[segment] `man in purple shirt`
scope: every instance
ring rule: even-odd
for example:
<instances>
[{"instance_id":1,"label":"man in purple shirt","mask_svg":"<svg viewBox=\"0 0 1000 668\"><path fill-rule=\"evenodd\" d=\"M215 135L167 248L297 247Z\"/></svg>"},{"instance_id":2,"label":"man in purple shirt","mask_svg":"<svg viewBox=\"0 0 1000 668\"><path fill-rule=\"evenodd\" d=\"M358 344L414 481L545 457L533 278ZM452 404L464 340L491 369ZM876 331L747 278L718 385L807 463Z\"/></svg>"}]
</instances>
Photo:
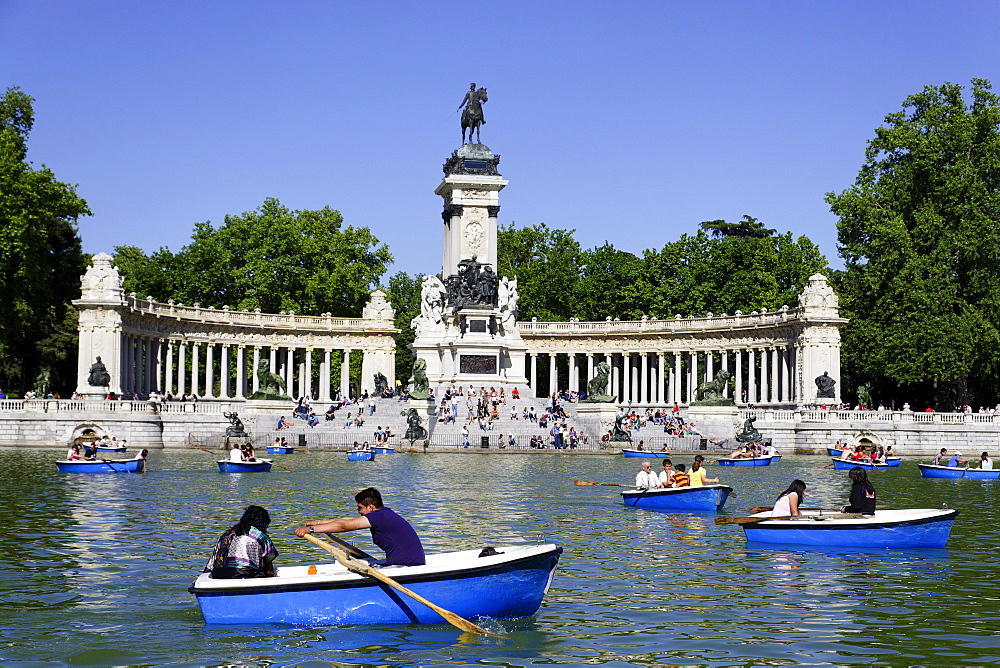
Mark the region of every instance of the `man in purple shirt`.
<instances>
[{"instance_id":1,"label":"man in purple shirt","mask_svg":"<svg viewBox=\"0 0 1000 668\"><path fill-rule=\"evenodd\" d=\"M377 489L370 487L358 493L355 497L360 517L347 517L323 521L311 520L295 530L296 535L302 537L308 532L335 533L368 528L371 532L373 542L386 553L385 566L398 565L406 566L423 565L425 561L424 551L418 536L410 524L390 508L383 505L381 494Z\"/></svg>"}]
</instances>

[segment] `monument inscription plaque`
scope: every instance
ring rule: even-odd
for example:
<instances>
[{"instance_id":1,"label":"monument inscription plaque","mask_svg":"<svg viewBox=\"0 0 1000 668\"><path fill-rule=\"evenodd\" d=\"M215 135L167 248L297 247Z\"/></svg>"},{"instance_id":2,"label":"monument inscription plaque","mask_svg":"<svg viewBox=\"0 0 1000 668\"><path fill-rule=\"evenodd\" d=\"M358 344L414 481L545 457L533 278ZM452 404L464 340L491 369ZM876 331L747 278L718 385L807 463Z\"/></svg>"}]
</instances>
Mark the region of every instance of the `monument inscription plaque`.
<instances>
[{"instance_id":1,"label":"monument inscription plaque","mask_svg":"<svg viewBox=\"0 0 1000 668\"><path fill-rule=\"evenodd\" d=\"M474 320L469 321L469 331L476 333L485 333L487 330L487 325L485 320L474 319Z\"/></svg>"},{"instance_id":2,"label":"monument inscription plaque","mask_svg":"<svg viewBox=\"0 0 1000 668\"><path fill-rule=\"evenodd\" d=\"M467 374L497 374L497 360L496 356L490 355L461 355L459 362L460 373Z\"/></svg>"}]
</instances>

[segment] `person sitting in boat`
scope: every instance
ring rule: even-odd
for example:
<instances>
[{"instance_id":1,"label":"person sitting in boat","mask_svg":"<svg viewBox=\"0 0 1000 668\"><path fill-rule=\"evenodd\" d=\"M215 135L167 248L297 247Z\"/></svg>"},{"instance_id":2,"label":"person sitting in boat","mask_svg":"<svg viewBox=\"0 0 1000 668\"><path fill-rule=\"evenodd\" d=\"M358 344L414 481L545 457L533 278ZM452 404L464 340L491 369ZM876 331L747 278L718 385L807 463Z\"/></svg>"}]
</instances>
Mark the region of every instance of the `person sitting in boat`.
<instances>
[{"instance_id":1,"label":"person sitting in boat","mask_svg":"<svg viewBox=\"0 0 1000 668\"><path fill-rule=\"evenodd\" d=\"M687 472L684 464L678 464L675 468L672 478L674 488L686 487L690 487L690 478Z\"/></svg>"},{"instance_id":2,"label":"person sitting in boat","mask_svg":"<svg viewBox=\"0 0 1000 668\"><path fill-rule=\"evenodd\" d=\"M146 468L146 459L148 455L148 449L143 449L135 455L134 459L141 460L137 472L144 473Z\"/></svg>"},{"instance_id":3,"label":"person sitting in boat","mask_svg":"<svg viewBox=\"0 0 1000 668\"><path fill-rule=\"evenodd\" d=\"M239 444L234 443L230 452L229 453L229 461L235 463L240 463L244 461L243 457L244 453Z\"/></svg>"},{"instance_id":4,"label":"person sitting in boat","mask_svg":"<svg viewBox=\"0 0 1000 668\"><path fill-rule=\"evenodd\" d=\"M368 528L371 532L373 542L386 553L383 565L417 566L425 564L425 555L420 539L410 524L390 508L384 505L379 490L370 487L358 493L355 497L360 517L345 517L329 520L311 520L295 530L297 536L302 537L307 533L322 532L337 533Z\"/></svg>"},{"instance_id":5,"label":"person sitting in boat","mask_svg":"<svg viewBox=\"0 0 1000 668\"><path fill-rule=\"evenodd\" d=\"M863 446L858 445L852 453L848 455L847 459L854 461L864 461L865 457Z\"/></svg>"},{"instance_id":6,"label":"person sitting in boat","mask_svg":"<svg viewBox=\"0 0 1000 668\"><path fill-rule=\"evenodd\" d=\"M640 472L637 473L634 486L638 489L649 489L659 487L659 481L656 475L652 470L650 460L643 460Z\"/></svg>"},{"instance_id":7,"label":"person sitting in boat","mask_svg":"<svg viewBox=\"0 0 1000 668\"><path fill-rule=\"evenodd\" d=\"M659 476L660 487L667 488L673 487L673 475L674 473L671 460L668 458L664 458L662 465L663 469Z\"/></svg>"},{"instance_id":8,"label":"person sitting in boat","mask_svg":"<svg viewBox=\"0 0 1000 668\"><path fill-rule=\"evenodd\" d=\"M644 450L644 441L642 440L640 440L637 446L637 450L642 451Z\"/></svg>"},{"instance_id":9,"label":"person sitting in boat","mask_svg":"<svg viewBox=\"0 0 1000 668\"><path fill-rule=\"evenodd\" d=\"M690 482L690 486L694 487L699 486L703 486L707 484L719 484L719 478L709 478L706 471L703 467L704 459L703 455L696 455L693 462L689 476Z\"/></svg>"},{"instance_id":10,"label":"person sitting in boat","mask_svg":"<svg viewBox=\"0 0 1000 668\"><path fill-rule=\"evenodd\" d=\"M290 447L286 437L282 436L280 442L280 447L285 448L286 448Z\"/></svg>"},{"instance_id":11,"label":"person sitting in boat","mask_svg":"<svg viewBox=\"0 0 1000 668\"><path fill-rule=\"evenodd\" d=\"M210 573L212 579L233 579L267 577L272 577L276 574L273 563L278 553L266 531L270 523L270 517L267 510L259 506L253 505L247 507L238 523L221 535L204 570Z\"/></svg>"},{"instance_id":12,"label":"person sitting in boat","mask_svg":"<svg viewBox=\"0 0 1000 668\"><path fill-rule=\"evenodd\" d=\"M729 455L729 458L745 458L749 456L748 451L746 446L740 446Z\"/></svg>"},{"instance_id":13,"label":"person sitting in boat","mask_svg":"<svg viewBox=\"0 0 1000 668\"><path fill-rule=\"evenodd\" d=\"M79 444L75 444L68 450L66 459L71 461L80 460L81 458L81 448Z\"/></svg>"},{"instance_id":14,"label":"person sitting in boat","mask_svg":"<svg viewBox=\"0 0 1000 668\"><path fill-rule=\"evenodd\" d=\"M993 469L993 463L987 452L984 451L981 456L980 467L982 469Z\"/></svg>"},{"instance_id":15,"label":"person sitting in boat","mask_svg":"<svg viewBox=\"0 0 1000 668\"><path fill-rule=\"evenodd\" d=\"M804 498L804 492L806 489L806 484L801 480L797 479L792 481L788 488L778 496L771 511L771 517L777 517L800 516L799 508Z\"/></svg>"},{"instance_id":16,"label":"person sitting in boat","mask_svg":"<svg viewBox=\"0 0 1000 668\"><path fill-rule=\"evenodd\" d=\"M249 462L256 462L255 452L251 443L247 443L241 447L241 451L242 461Z\"/></svg>"},{"instance_id":17,"label":"person sitting in boat","mask_svg":"<svg viewBox=\"0 0 1000 668\"><path fill-rule=\"evenodd\" d=\"M97 451L98 445L96 441L94 441L87 445L84 451L83 456L83 460L97 460Z\"/></svg>"},{"instance_id":18,"label":"person sitting in boat","mask_svg":"<svg viewBox=\"0 0 1000 668\"><path fill-rule=\"evenodd\" d=\"M968 464L969 460L962 458L962 452L956 452L949 460L947 466L953 468Z\"/></svg>"},{"instance_id":19,"label":"person sitting in boat","mask_svg":"<svg viewBox=\"0 0 1000 668\"><path fill-rule=\"evenodd\" d=\"M947 459L948 455L948 452L946 448L941 448L940 452L934 457L933 461L933 465L942 465L941 462L942 459Z\"/></svg>"},{"instance_id":20,"label":"person sitting in boat","mask_svg":"<svg viewBox=\"0 0 1000 668\"><path fill-rule=\"evenodd\" d=\"M859 513L870 516L875 515L876 501L876 493L868 478L864 469L856 465L847 473L852 482L852 487L849 499L849 504L841 508L843 513Z\"/></svg>"},{"instance_id":21,"label":"person sitting in boat","mask_svg":"<svg viewBox=\"0 0 1000 668\"><path fill-rule=\"evenodd\" d=\"M895 453L894 453L892 445L891 444L887 446L886 445L885 454L885 458L887 459L891 457L895 457Z\"/></svg>"}]
</instances>

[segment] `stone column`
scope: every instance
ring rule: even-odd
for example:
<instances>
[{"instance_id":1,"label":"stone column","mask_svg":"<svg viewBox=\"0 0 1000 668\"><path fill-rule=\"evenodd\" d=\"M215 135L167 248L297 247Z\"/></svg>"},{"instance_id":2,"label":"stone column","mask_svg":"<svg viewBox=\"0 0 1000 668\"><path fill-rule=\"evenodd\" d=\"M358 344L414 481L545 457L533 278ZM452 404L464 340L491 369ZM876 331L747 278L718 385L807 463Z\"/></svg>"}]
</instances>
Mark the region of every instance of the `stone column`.
<instances>
[{"instance_id":1,"label":"stone column","mask_svg":"<svg viewBox=\"0 0 1000 668\"><path fill-rule=\"evenodd\" d=\"M772 347L769 351L771 366L770 401L773 405L780 400L780 388L779 363L779 349Z\"/></svg>"},{"instance_id":2,"label":"stone column","mask_svg":"<svg viewBox=\"0 0 1000 668\"><path fill-rule=\"evenodd\" d=\"M727 349L723 349L720 355L721 371L728 371L728 357L729 353ZM727 382L723 389L722 397L729 397L729 383Z\"/></svg>"},{"instance_id":3,"label":"stone column","mask_svg":"<svg viewBox=\"0 0 1000 668\"><path fill-rule=\"evenodd\" d=\"M760 377L760 383L759 403L767 404L769 400L768 356L768 349L764 348L760 350L760 367L759 371Z\"/></svg>"},{"instance_id":4,"label":"stone column","mask_svg":"<svg viewBox=\"0 0 1000 668\"><path fill-rule=\"evenodd\" d=\"M621 400L624 403L632 400L632 387L631 380L632 354L628 351L621 352L622 360Z\"/></svg>"},{"instance_id":5,"label":"stone column","mask_svg":"<svg viewBox=\"0 0 1000 668\"><path fill-rule=\"evenodd\" d=\"M743 366L742 362L743 352L740 348L734 351L734 372L735 382L733 390L733 395L734 403L739 404L743 402L742 396L743 384L743 375L742 370Z\"/></svg>"},{"instance_id":6,"label":"stone column","mask_svg":"<svg viewBox=\"0 0 1000 668\"><path fill-rule=\"evenodd\" d=\"M538 398L537 385L537 353L530 353L530 387L535 398Z\"/></svg>"},{"instance_id":7,"label":"stone column","mask_svg":"<svg viewBox=\"0 0 1000 668\"><path fill-rule=\"evenodd\" d=\"M620 371L613 356L616 354L609 354L609 363L611 367L611 373L609 390L608 394L616 398L616 401L623 401L622 395L619 390Z\"/></svg>"},{"instance_id":8,"label":"stone column","mask_svg":"<svg viewBox=\"0 0 1000 668\"><path fill-rule=\"evenodd\" d=\"M711 351L707 351L705 354L705 382L711 382L714 378L714 353Z\"/></svg>"},{"instance_id":9,"label":"stone column","mask_svg":"<svg viewBox=\"0 0 1000 668\"><path fill-rule=\"evenodd\" d=\"M178 343L177 381L177 393L180 398L186 393L186 351L187 346L183 341Z\"/></svg>"},{"instance_id":10,"label":"stone column","mask_svg":"<svg viewBox=\"0 0 1000 668\"><path fill-rule=\"evenodd\" d=\"M165 377L165 392L173 392L174 387L173 360L173 341L168 341L166 354Z\"/></svg>"},{"instance_id":11,"label":"stone column","mask_svg":"<svg viewBox=\"0 0 1000 668\"><path fill-rule=\"evenodd\" d=\"M195 395L199 395L199 373L198 369L199 365L199 352L200 344L196 342L192 342L191 369L191 393Z\"/></svg>"},{"instance_id":12,"label":"stone column","mask_svg":"<svg viewBox=\"0 0 1000 668\"><path fill-rule=\"evenodd\" d=\"M671 378L671 388L672 402L676 404L680 404L681 398L682 372L681 367L681 351L674 351L674 363Z\"/></svg>"},{"instance_id":13,"label":"stone column","mask_svg":"<svg viewBox=\"0 0 1000 668\"><path fill-rule=\"evenodd\" d=\"M237 346L237 353L235 369L235 399L244 399L246 394L246 384L245 347L244 343Z\"/></svg>"},{"instance_id":14,"label":"stone column","mask_svg":"<svg viewBox=\"0 0 1000 668\"><path fill-rule=\"evenodd\" d=\"M748 350L748 360L747 403L755 404L759 403L757 397L756 372L756 361L757 351L752 348Z\"/></svg>"},{"instance_id":15,"label":"stone column","mask_svg":"<svg viewBox=\"0 0 1000 668\"><path fill-rule=\"evenodd\" d=\"M163 392L165 388L164 377L163 346L163 340L159 338L156 342L155 375L155 389L159 392Z\"/></svg>"},{"instance_id":16,"label":"stone column","mask_svg":"<svg viewBox=\"0 0 1000 668\"><path fill-rule=\"evenodd\" d=\"M594 357L593 353L586 353L587 366L585 384L585 388L586 390L586 385L594 376ZM589 396L589 388L587 391Z\"/></svg>"},{"instance_id":17,"label":"stone column","mask_svg":"<svg viewBox=\"0 0 1000 668\"><path fill-rule=\"evenodd\" d=\"M331 355L332 351L328 348L323 348L323 360L320 373L320 386L319 401L322 403L331 403L330 391L331 381Z\"/></svg>"},{"instance_id":18,"label":"stone column","mask_svg":"<svg viewBox=\"0 0 1000 668\"><path fill-rule=\"evenodd\" d=\"M641 352L640 371L641 374L639 391L640 395L640 401L643 403L650 403L649 380L649 375L650 371L648 361L648 352Z\"/></svg>"},{"instance_id":19,"label":"stone column","mask_svg":"<svg viewBox=\"0 0 1000 668\"><path fill-rule=\"evenodd\" d=\"M782 379L782 400L786 403L791 402L792 398L791 394L790 377L791 370L790 367L790 349L787 345L781 349Z\"/></svg>"},{"instance_id":20,"label":"stone column","mask_svg":"<svg viewBox=\"0 0 1000 668\"><path fill-rule=\"evenodd\" d=\"M550 397L556 393L557 389L557 381L558 381L556 369L556 353L551 352L548 354L549 360L549 390L548 395Z\"/></svg>"},{"instance_id":21,"label":"stone column","mask_svg":"<svg viewBox=\"0 0 1000 668\"><path fill-rule=\"evenodd\" d=\"M658 352L657 355L656 388L656 401L657 405L662 406L666 403L665 396L665 388L664 384L665 380L665 371L664 364L665 358L663 352Z\"/></svg>"},{"instance_id":22,"label":"stone column","mask_svg":"<svg viewBox=\"0 0 1000 668\"><path fill-rule=\"evenodd\" d=\"M285 371L286 390L293 399L297 397L291 395L295 392L294 377L294 348L288 347L286 348Z\"/></svg>"},{"instance_id":23,"label":"stone column","mask_svg":"<svg viewBox=\"0 0 1000 668\"><path fill-rule=\"evenodd\" d=\"M154 357L155 343L151 338L147 337L145 340L145 356L144 360L145 364L144 382L142 392L149 393L156 388L153 374L155 366L154 365L155 359Z\"/></svg>"},{"instance_id":24,"label":"stone column","mask_svg":"<svg viewBox=\"0 0 1000 668\"><path fill-rule=\"evenodd\" d=\"M695 400L695 391L699 382L698 379L698 353L695 351L691 351L690 356L689 381L687 391L687 403L690 404Z\"/></svg>"},{"instance_id":25,"label":"stone column","mask_svg":"<svg viewBox=\"0 0 1000 668\"><path fill-rule=\"evenodd\" d=\"M206 351L205 378L205 392L206 398L212 399L215 398L214 391L214 377L213 370L214 362L214 354L215 344L211 342L208 343Z\"/></svg>"},{"instance_id":26,"label":"stone column","mask_svg":"<svg viewBox=\"0 0 1000 668\"><path fill-rule=\"evenodd\" d=\"M304 397L305 396L309 397L312 401L312 348L306 348L304 381L305 387Z\"/></svg>"},{"instance_id":27,"label":"stone column","mask_svg":"<svg viewBox=\"0 0 1000 668\"><path fill-rule=\"evenodd\" d=\"M253 348L252 368L250 372L251 380L251 386L252 390L249 396L251 396L259 390L259 379L257 373L260 360L260 346L256 345Z\"/></svg>"},{"instance_id":28,"label":"stone column","mask_svg":"<svg viewBox=\"0 0 1000 668\"><path fill-rule=\"evenodd\" d=\"M350 379L350 359L351 349L346 347L343 352L343 358L341 368L341 374L340 385L342 397L350 397L350 389L349 385Z\"/></svg>"},{"instance_id":29,"label":"stone column","mask_svg":"<svg viewBox=\"0 0 1000 668\"><path fill-rule=\"evenodd\" d=\"M220 390L219 397L222 399L229 399L229 381L230 377L229 364L229 352L230 344L224 343L222 345L220 363Z\"/></svg>"}]
</instances>

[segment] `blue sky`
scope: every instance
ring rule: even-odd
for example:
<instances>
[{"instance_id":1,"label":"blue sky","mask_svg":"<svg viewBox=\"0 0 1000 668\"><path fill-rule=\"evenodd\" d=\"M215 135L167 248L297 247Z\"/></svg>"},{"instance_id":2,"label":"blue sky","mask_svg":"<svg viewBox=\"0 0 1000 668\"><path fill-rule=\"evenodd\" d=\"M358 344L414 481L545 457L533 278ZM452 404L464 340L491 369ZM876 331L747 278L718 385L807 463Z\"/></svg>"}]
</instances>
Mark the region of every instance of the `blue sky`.
<instances>
[{"instance_id":1,"label":"blue sky","mask_svg":"<svg viewBox=\"0 0 1000 668\"><path fill-rule=\"evenodd\" d=\"M85 250L96 253L123 244L178 250L189 241L194 223L252 210L273 196L292 209L338 208L348 224L368 227L397 257L392 271L434 273L441 266L440 165L461 142L457 107L470 81L489 89L482 140L503 158L499 170L511 182L501 194L500 222L573 229L585 248L608 242L631 253L661 247L708 220L753 215L770 228L809 236L837 267L835 220L822 196L849 187L862 163L865 145L884 117L924 86L986 77L997 83L1000 2L494 2L144 2L0 0L0 88L17 85L37 100L28 157L77 187L95 214L79 224Z\"/></svg>"}]
</instances>

